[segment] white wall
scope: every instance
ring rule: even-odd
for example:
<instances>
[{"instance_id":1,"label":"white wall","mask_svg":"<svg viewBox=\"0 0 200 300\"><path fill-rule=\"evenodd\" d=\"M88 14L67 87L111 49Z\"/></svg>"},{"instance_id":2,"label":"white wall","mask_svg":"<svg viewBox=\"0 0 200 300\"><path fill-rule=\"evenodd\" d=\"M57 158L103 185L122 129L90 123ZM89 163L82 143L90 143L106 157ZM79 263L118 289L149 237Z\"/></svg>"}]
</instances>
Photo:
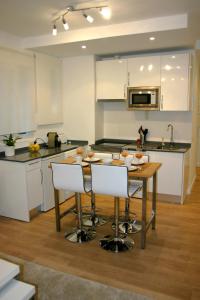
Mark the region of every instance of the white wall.
<instances>
[{"instance_id":1,"label":"white wall","mask_svg":"<svg viewBox=\"0 0 200 300\"><path fill-rule=\"evenodd\" d=\"M87 140L92 144L95 140L95 74L95 62L93 56L85 56L81 57L77 57L67 58L63 60L63 101L64 105L63 110L63 123L64 121L63 129L68 138L72 139Z\"/></svg>"},{"instance_id":2,"label":"white wall","mask_svg":"<svg viewBox=\"0 0 200 300\"><path fill-rule=\"evenodd\" d=\"M125 103L104 103L104 137L109 138L114 138L135 139L139 138L138 130L141 125L145 128L149 128L149 132L147 136L147 140L161 140L161 137L164 137L165 141L169 141L170 133L167 129L167 125L171 122L174 126L174 140L177 142L191 142L192 136L192 112L160 112L128 111Z\"/></svg>"},{"instance_id":3,"label":"white wall","mask_svg":"<svg viewBox=\"0 0 200 300\"><path fill-rule=\"evenodd\" d=\"M189 180L190 184L190 188L192 188L192 186L196 177L196 173L197 159L199 155L198 152L199 148L198 147L199 141L198 143L199 134L198 130L199 126L198 120L199 114L198 110L199 108L199 97L200 89L199 82L200 78L199 76L200 60L200 56L198 56L198 52L196 50L194 59L193 78L192 90L193 104L192 127L192 143L190 159L190 178Z\"/></svg>"}]
</instances>

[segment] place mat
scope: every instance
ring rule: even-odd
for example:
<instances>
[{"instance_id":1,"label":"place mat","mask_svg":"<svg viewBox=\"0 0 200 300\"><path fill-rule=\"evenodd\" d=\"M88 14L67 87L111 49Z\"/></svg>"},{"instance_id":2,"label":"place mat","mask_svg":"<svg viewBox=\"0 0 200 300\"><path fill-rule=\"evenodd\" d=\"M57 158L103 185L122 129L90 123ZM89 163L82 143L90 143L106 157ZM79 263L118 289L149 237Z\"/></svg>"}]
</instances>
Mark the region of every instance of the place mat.
<instances>
[{"instance_id":1,"label":"place mat","mask_svg":"<svg viewBox=\"0 0 200 300\"><path fill-rule=\"evenodd\" d=\"M113 160L112 163L114 165L119 166L124 164L124 161L120 160Z\"/></svg>"},{"instance_id":2,"label":"place mat","mask_svg":"<svg viewBox=\"0 0 200 300\"><path fill-rule=\"evenodd\" d=\"M73 157L67 157L67 158L61 161L61 163L66 163L71 164L76 162L76 159Z\"/></svg>"}]
</instances>

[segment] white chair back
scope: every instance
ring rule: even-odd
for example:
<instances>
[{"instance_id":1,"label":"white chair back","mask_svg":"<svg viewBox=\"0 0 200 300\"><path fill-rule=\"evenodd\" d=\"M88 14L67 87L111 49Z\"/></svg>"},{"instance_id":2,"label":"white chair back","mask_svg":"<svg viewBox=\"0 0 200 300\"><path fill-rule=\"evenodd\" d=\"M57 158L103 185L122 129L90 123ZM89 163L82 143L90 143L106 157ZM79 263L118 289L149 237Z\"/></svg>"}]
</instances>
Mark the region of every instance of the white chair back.
<instances>
[{"instance_id":1,"label":"white chair back","mask_svg":"<svg viewBox=\"0 0 200 300\"><path fill-rule=\"evenodd\" d=\"M83 193L85 192L84 185L84 180L82 166L79 164L73 164L55 163L51 163L53 175L53 184L56 189L61 190L66 190L79 193Z\"/></svg>"},{"instance_id":2,"label":"white chair back","mask_svg":"<svg viewBox=\"0 0 200 300\"><path fill-rule=\"evenodd\" d=\"M128 170L126 166L101 165L99 164L91 164L92 184L92 189L93 193L110 195L118 197L128 197Z\"/></svg>"},{"instance_id":3,"label":"white chair back","mask_svg":"<svg viewBox=\"0 0 200 300\"><path fill-rule=\"evenodd\" d=\"M94 157L102 159L106 159L107 158L112 159L112 153L107 153L99 152L95 152L94 155Z\"/></svg>"}]
</instances>

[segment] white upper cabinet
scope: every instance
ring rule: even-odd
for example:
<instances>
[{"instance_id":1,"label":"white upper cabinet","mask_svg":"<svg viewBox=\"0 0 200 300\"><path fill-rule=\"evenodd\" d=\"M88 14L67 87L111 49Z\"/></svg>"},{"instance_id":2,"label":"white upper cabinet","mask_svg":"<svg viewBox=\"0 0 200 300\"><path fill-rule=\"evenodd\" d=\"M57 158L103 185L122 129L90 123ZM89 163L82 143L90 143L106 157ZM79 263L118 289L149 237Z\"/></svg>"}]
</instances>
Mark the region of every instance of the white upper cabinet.
<instances>
[{"instance_id":1,"label":"white upper cabinet","mask_svg":"<svg viewBox=\"0 0 200 300\"><path fill-rule=\"evenodd\" d=\"M127 82L127 60L125 59L119 59L121 60L114 59L116 60L111 60L97 61L96 64L96 96L97 100L121 100L126 98Z\"/></svg>"},{"instance_id":2,"label":"white upper cabinet","mask_svg":"<svg viewBox=\"0 0 200 300\"><path fill-rule=\"evenodd\" d=\"M12 133L16 133L35 130L36 126L35 119L35 85L34 62L34 58L32 54L5 49L0 49L0 107L1 105L0 114L0 135L5 134Z\"/></svg>"},{"instance_id":3,"label":"white upper cabinet","mask_svg":"<svg viewBox=\"0 0 200 300\"><path fill-rule=\"evenodd\" d=\"M160 86L160 56L156 55L154 56L141 56L133 57L128 59L128 84L130 87L151 86Z\"/></svg>"},{"instance_id":4,"label":"white upper cabinet","mask_svg":"<svg viewBox=\"0 0 200 300\"><path fill-rule=\"evenodd\" d=\"M55 57L50 56L42 54L36 54L36 80L37 102L37 121L38 125L43 125L61 123L62 121L62 64L61 60Z\"/></svg>"},{"instance_id":5,"label":"white upper cabinet","mask_svg":"<svg viewBox=\"0 0 200 300\"><path fill-rule=\"evenodd\" d=\"M189 96L190 70L190 53L170 53L172 54L162 55L161 58L161 97L160 110L167 111L187 111L190 109L189 104L190 103L189 99L190 95Z\"/></svg>"}]
</instances>

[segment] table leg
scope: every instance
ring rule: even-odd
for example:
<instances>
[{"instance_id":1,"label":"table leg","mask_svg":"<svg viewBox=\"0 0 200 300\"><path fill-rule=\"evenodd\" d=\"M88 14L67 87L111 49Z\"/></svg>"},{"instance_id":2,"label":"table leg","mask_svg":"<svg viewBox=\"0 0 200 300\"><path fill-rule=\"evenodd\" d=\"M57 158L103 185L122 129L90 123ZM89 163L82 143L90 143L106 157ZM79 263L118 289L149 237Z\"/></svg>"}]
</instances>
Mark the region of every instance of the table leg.
<instances>
[{"instance_id":1,"label":"table leg","mask_svg":"<svg viewBox=\"0 0 200 300\"><path fill-rule=\"evenodd\" d=\"M82 231L82 207L81 198L81 194L79 193L75 193L76 202L77 208L77 226L80 231Z\"/></svg>"},{"instance_id":2,"label":"table leg","mask_svg":"<svg viewBox=\"0 0 200 300\"><path fill-rule=\"evenodd\" d=\"M152 229L155 230L156 222L156 201L157 185L157 172L155 172L155 174L153 176L153 188L152 203L152 212L154 215L152 222Z\"/></svg>"},{"instance_id":3,"label":"table leg","mask_svg":"<svg viewBox=\"0 0 200 300\"><path fill-rule=\"evenodd\" d=\"M146 243L146 212L147 204L146 206L147 202L147 178L146 178L144 179L143 180L143 189L142 206L142 222L141 239L141 248L144 249L145 249Z\"/></svg>"},{"instance_id":4,"label":"table leg","mask_svg":"<svg viewBox=\"0 0 200 300\"><path fill-rule=\"evenodd\" d=\"M56 228L57 232L60 232L61 228L60 219L60 214L59 199L59 190L55 189L54 190L54 194L55 206L55 210L56 224Z\"/></svg>"}]
</instances>

